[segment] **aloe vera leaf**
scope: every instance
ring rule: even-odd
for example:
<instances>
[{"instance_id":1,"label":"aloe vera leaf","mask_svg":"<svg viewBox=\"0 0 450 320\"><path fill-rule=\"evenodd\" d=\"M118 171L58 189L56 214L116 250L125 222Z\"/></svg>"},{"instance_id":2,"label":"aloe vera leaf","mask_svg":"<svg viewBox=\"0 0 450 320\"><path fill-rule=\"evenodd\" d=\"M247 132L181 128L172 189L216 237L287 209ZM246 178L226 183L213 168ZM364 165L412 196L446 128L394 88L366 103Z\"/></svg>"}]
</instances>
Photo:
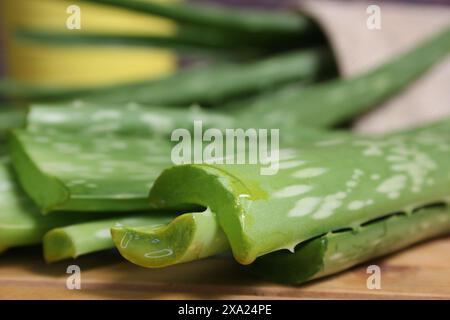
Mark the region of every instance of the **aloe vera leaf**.
<instances>
[{"instance_id":1,"label":"aloe vera leaf","mask_svg":"<svg viewBox=\"0 0 450 320\"><path fill-rule=\"evenodd\" d=\"M43 216L40 214L39 210L31 200L25 194L19 186L14 176L7 157L1 157L0 162L0 247L4 250L13 247L31 245L40 243L45 233L50 229L63 226L70 224L79 223L98 219L100 215L96 214L91 216L81 215L77 213L65 213L61 215Z\"/></svg>"},{"instance_id":2,"label":"aloe vera leaf","mask_svg":"<svg viewBox=\"0 0 450 320\"><path fill-rule=\"evenodd\" d=\"M147 193L154 180L162 169L172 165L170 158L172 147L170 141L149 139L150 137L167 136L178 127L189 128L194 120L202 120L205 127L234 127L234 119L218 113L206 112L197 109L187 110L143 109L136 105L121 108L87 105L79 107L34 107L29 111L26 131L17 130L10 135L11 154L19 179L30 196L44 212L67 210L72 211L118 211L141 210L148 208ZM321 130L298 129L292 135L296 145L300 136L302 143L324 138Z\"/></svg>"},{"instance_id":3,"label":"aloe vera leaf","mask_svg":"<svg viewBox=\"0 0 450 320\"><path fill-rule=\"evenodd\" d=\"M79 102L67 104L40 105L34 104L27 115L27 131L34 133L49 133L62 132L80 135L124 136L129 137L135 136L147 138L152 137L168 139L175 129L183 128L193 132L195 121L201 121L203 129L213 128L223 130L230 128L246 128L255 127L254 119L241 119L238 114L229 114L212 110L207 110L195 105L189 108L182 108L174 107L170 108L152 107L147 107L133 103L123 106L111 106L104 104L83 103ZM323 128L314 128L305 125L294 130L283 130L279 140L285 145L292 145L296 146L322 138L331 134ZM348 132L335 130L332 134L337 137L349 135ZM78 144L75 138L73 143Z\"/></svg>"},{"instance_id":4,"label":"aloe vera leaf","mask_svg":"<svg viewBox=\"0 0 450 320\"><path fill-rule=\"evenodd\" d=\"M28 132L16 131L11 138L11 146L13 161L20 180L28 194L44 212L60 210L94 211L129 210L143 210L147 208L146 195L154 180L162 169L172 165L170 159L171 145L168 141L148 140L150 136L164 135L179 126L184 127L191 125L191 116L180 116L175 125L163 125L169 120L178 118L174 116L167 119L149 109L139 110L138 106L120 111L113 108L97 109L93 106L75 108L71 107L54 109L43 107L32 108L28 121ZM291 145L307 145L320 140L337 140L341 142L350 139L349 134L341 133L325 133L321 131L300 128L292 132L282 131L282 141L290 140ZM205 118L196 113L193 118L200 118L213 127L228 124L234 127L232 118L221 117L211 118L209 112ZM48 191L44 193L38 185L45 185ZM148 126L148 117L156 126ZM97 119L101 119L101 127L96 127ZM105 138L91 138L99 134ZM87 108L93 112L86 112ZM93 185L99 188L92 189Z\"/></svg>"},{"instance_id":5,"label":"aloe vera leaf","mask_svg":"<svg viewBox=\"0 0 450 320\"><path fill-rule=\"evenodd\" d=\"M222 6L206 5L205 4L197 5L192 3L186 4L181 3L168 5L155 2L136 0L84 0L90 2L120 7L126 9L163 17L188 25L194 25L227 30L238 32L261 33L272 35L274 33L296 35L297 36L310 32L316 28L311 20L296 13L291 12L271 11L235 9Z\"/></svg>"},{"instance_id":6,"label":"aloe vera leaf","mask_svg":"<svg viewBox=\"0 0 450 320\"><path fill-rule=\"evenodd\" d=\"M17 130L10 134L11 158L19 180L27 193L37 203L44 213L51 211L124 211L144 210L148 208L146 197L152 182L163 168L170 164L170 156L171 146L167 141L135 138L131 139L119 138L114 139L89 136L77 137L59 132L48 134L31 133L24 131Z\"/></svg>"},{"instance_id":7,"label":"aloe vera leaf","mask_svg":"<svg viewBox=\"0 0 450 320\"><path fill-rule=\"evenodd\" d=\"M346 80L336 80L308 88L301 87L291 85L250 100L225 105L222 110L234 110L233 114L238 117L242 123L254 123L254 115L258 113L258 126L274 128L278 127L295 129L302 123L311 126L328 127L353 118L357 115L366 111L384 101L407 85L448 54L450 47L450 27L429 39L417 47L378 67L362 75ZM148 97L149 88L144 86L140 89L108 95L112 102L128 101L131 95L136 101L144 104L153 102ZM177 97L177 92L186 98L184 90L173 91L171 84L160 82L162 91L156 90L151 92L160 92L171 97L163 103L178 104L184 102ZM204 82L222 89L226 88L226 84L239 88L245 83L253 83L243 76L242 81L225 81L221 83L211 81L210 74L205 73ZM201 101L197 99L201 94L193 90L185 101L207 103L224 100L222 94ZM317 71L317 67L324 62L315 65L310 61L302 66L307 67L314 66L313 70ZM196 84L187 76L187 83L197 88L207 88ZM230 75L240 74L229 68ZM256 78L261 80L272 78L268 76ZM220 77L215 77L215 79L227 79Z\"/></svg>"},{"instance_id":8,"label":"aloe vera leaf","mask_svg":"<svg viewBox=\"0 0 450 320\"><path fill-rule=\"evenodd\" d=\"M281 171L275 176L260 176L260 166L218 165L187 165L166 169L155 182L150 194L150 200L154 207L159 209L189 203L207 207L217 215L218 222L227 237L236 260L243 264L250 264L258 257L274 251L287 248L292 250L298 244L328 232L349 228L357 229L364 223L394 212L412 212L417 208L432 203L441 202L448 203L450 194L449 185L450 175L441 173L448 172L450 146L448 137L436 136L434 141L430 141L431 132L427 132L426 140L422 133L373 139L365 138L331 145L324 141L313 148L304 148L282 156ZM119 239L113 239L117 244Z\"/></svg>"},{"instance_id":9,"label":"aloe vera leaf","mask_svg":"<svg viewBox=\"0 0 450 320\"><path fill-rule=\"evenodd\" d=\"M222 103L244 95L253 94L287 83L298 81L308 83L324 75L328 75L335 70L333 57L328 49L321 48L290 52L243 64L221 64L184 70L170 76L162 78L96 88L92 89L86 88L69 89L33 86L7 80L0 81L0 95L38 101L52 100L57 101L70 99L75 97L87 101L102 103L103 102L118 104L132 102L141 103L145 105L167 105L186 106L195 103L206 105Z\"/></svg>"},{"instance_id":10,"label":"aloe vera leaf","mask_svg":"<svg viewBox=\"0 0 450 320\"><path fill-rule=\"evenodd\" d=\"M240 101L226 105L223 109L242 110L245 106L247 113L243 115L251 119L254 114L259 114L258 121L268 127L276 127L281 126L294 128L303 123L313 126L332 126L351 119L360 114L367 111L385 101L394 94L401 90L431 67L448 55L450 51L450 26L442 31L418 45L418 46L371 70L358 76L347 79L338 79L306 88L299 89L294 86L279 89L279 92L270 93L245 101Z\"/></svg>"},{"instance_id":11,"label":"aloe vera leaf","mask_svg":"<svg viewBox=\"0 0 450 320\"><path fill-rule=\"evenodd\" d=\"M254 121L243 122L238 115L230 115L224 112L219 112L212 110L206 110L198 106L193 106L189 108L174 108L147 107L133 103L123 106L111 106L104 104L98 104L75 102L77 103L45 105L34 104L27 115L27 121L26 130L32 133L51 133L60 132L81 135L91 135L137 137L148 138L152 137L168 139L176 128L183 128L193 132L195 121L201 121L203 129L213 128L223 130L230 128L246 128L251 127ZM330 133L322 128L314 128L303 126L294 130L283 130L280 140L285 144L296 145L316 140ZM337 136L349 135L347 132L335 130L332 135ZM76 138L73 143L77 144Z\"/></svg>"},{"instance_id":12,"label":"aloe vera leaf","mask_svg":"<svg viewBox=\"0 0 450 320\"><path fill-rule=\"evenodd\" d=\"M26 130L32 133L55 134L59 132L75 135L99 135L117 140L119 136L148 138L152 137L169 137L176 128L185 128L192 131L194 121L201 121L204 129L211 128L221 129L250 126L252 123L246 123L236 115L212 110L206 110L195 105L189 108L179 108L147 107L134 103L130 103L125 106L112 106L104 104L85 103L78 101L73 103L45 104L33 104L26 115L26 120L20 120L26 123ZM337 138L352 137L347 131L333 130L332 132L319 128L312 128L306 125L293 130L281 128L281 140L290 140L285 136L298 138L289 145L298 146L328 137ZM412 132L427 131L439 132L444 135L448 134L450 129L450 118L446 118L397 133L401 135ZM76 137L72 143L77 144Z\"/></svg>"},{"instance_id":13,"label":"aloe vera leaf","mask_svg":"<svg viewBox=\"0 0 450 320\"><path fill-rule=\"evenodd\" d=\"M128 259L140 265L149 267L167 265L190 261L225 251L227 248L227 241L215 218L211 212L207 211L206 213L184 214L181 218L177 219L166 227L156 230L152 229L150 233L148 228L130 228L130 226L125 226L114 229L115 237L119 249ZM75 247L78 242L88 245L84 251L73 249L72 252L76 251L82 254L94 252L101 249L89 244L96 242L96 234L105 232L103 223L93 223L85 223L80 226L72 226L70 229L87 231L85 232L77 232L76 240L70 240ZM68 257L65 248L58 245L58 237L50 237L44 241L44 246L50 246L53 248L52 253L53 259L47 259L54 261L60 260ZM440 123L434 123L419 129L415 129L414 132L425 132L431 130L449 133L448 121L440 121ZM190 242L191 246L177 246L174 248L168 246L168 234L173 238L175 234L181 234L185 239L179 242L186 244ZM157 252L166 253L161 256L153 255L150 263L148 262L149 258L144 255L149 252ZM121 244L124 240L128 243L128 239L133 239L128 249L122 251ZM152 242L154 245L153 249L148 247L148 238L153 240L156 238L163 241ZM65 238L70 239L75 237L68 235L64 228L60 228L58 234L66 234ZM435 137L431 136L421 136L425 138L435 141ZM202 254L197 254L202 240ZM103 249L108 249L106 239L104 245ZM335 143L338 137L333 137ZM108 243L112 248L112 242L108 242ZM161 247L162 242L166 248ZM181 219L184 223L178 223ZM190 230L187 234L184 230ZM332 140L324 141L328 143ZM213 242L206 239L214 240ZM189 222L189 226L185 225Z\"/></svg>"},{"instance_id":14,"label":"aloe vera leaf","mask_svg":"<svg viewBox=\"0 0 450 320\"><path fill-rule=\"evenodd\" d=\"M358 230L335 233L331 232L319 237L298 245L294 253L279 251L260 257L252 264L246 267L252 272L266 279L284 283L302 283L314 279L337 273L367 261L405 248L421 241L450 233L450 209L435 208L433 209L422 209L412 214L395 215L359 228Z\"/></svg>"},{"instance_id":15,"label":"aloe vera leaf","mask_svg":"<svg viewBox=\"0 0 450 320\"><path fill-rule=\"evenodd\" d=\"M167 213L153 213L144 213L137 215L129 215L83 223L70 225L53 229L46 233L43 239L44 258L48 262L53 262L69 258L75 258L82 255L112 248L114 247L111 237L110 229L115 226L123 225L126 226L150 226L154 228L166 224L175 217Z\"/></svg>"},{"instance_id":16,"label":"aloe vera leaf","mask_svg":"<svg viewBox=\"0 0 450 320\"><path fill-rule=\"evenodd\" d=\"M75 34L68 32L57 32L47 29L31 29L21 28L15 31L15 36L21 39L59 45L112 45L145 46L164 48L180 51L186 54L194 53L216 55L220 58L230 59L239 61L263 56L268 54L309 47L315 45L323 45L324 42L322 37L303 37L300 42L297 34L294 41L285 42L287 39L270 37L266 34L259 36L253 33L248 35L244 34L208 28L183 25L175 30L174 34L169 36L153 34L143 35L127 35L103 33L79 33Z\"/></svg>"},{"instance_id":17,"label":"aloe vera leaf","mask_svg":"<svg viewBox=\"0 0 450 320\"><path fill-rule=\"evenodd\" d=\"M228 250L229 246L225 236L216 221L215 215L208 210L201 212L180 215L169 224L158 227L149 227L145 226L137 227L112 227L111 232L116 246L122 255L127 259L139 265L146 267L162 267L196 260L214 255Z\"/></svg>"},{"instance_id":18,"label":"aloe vera leaf","mask_svg":"<svg viewBox=\"0 0 450 320\"><path fill-rule=\"evenodd\" d=\"M217 38L205 37L202 33L201 37L179 32L175 35L170 36L156 35L126 35L103 33L75 33L46 30L20 29L14 34L21 40L33 41L45 44L69 46L91 45L100 46L138 46L170 49L185 54L207 54L235 58L261 55L264 51L260 48L254 48L235 41L230 42L221 37ZM229 50L234 47L233 51Z\"/></svg>"},{"instance_id":19,"label":"aloe vera leaf","mask_svg":"<svg viewBox=\"0 0 450 320\"><path fill-rule=\"evenodd\" d=\"M325 48L313 48L290 52L245 64L229 64L201 69L181 72L171 77L157 81L150 85L144 84L121 90L113 90L84 97L84 100L96 102L108 102L117 104L131 101L147 105L166 105L184 106L196 103L204 106L217 105L247 95L260 93L268 89L292 82L302 82L308 84L322 77L335 74L335 63L331 52Z\"/></svg>"},{"instance_id":20,"label":"aloe vera leaf","mask_svg":"<svg viewBox=\"0 0 450 320\"><path fill-rule=\"evenodd\" d=\"M27 131L18 130L12 133L10 138L11 156L20 181L26 191L44 212L65 210L72 211L128 211L148 209L147 196L151 184L162 169L172 164L170 157L172 145L170 141L150 139L151 136L167 135L178 126L192 125L191 118L201 119L212 126L227 125L230 120L225 116L219 115L215 117L211 112L204 115L198 109L184 110L181 114L176 110L153 109L147 110L132 104L131 108L113 108L105 109L100 106L45 108L32 108L28 117ZM104 138L92 138L100 135Z\"/></svg>"},{"instance_id":21,"label":"aloe vera leaf","mask_svg":"<svg viewBox=\"0 0 450 320\"><path fill-rule=\"evenodd\" d=\"M181 108L147 107L134 103L130 103L125 106L112 106L105 104L84 103L79 101L74 103L64 103L50 105L40 104L34 104L28 112L26 130L33 133L52 133L59 132L80 135L98 135L105 136L112 135L141 137L145 138L158 137L168 138L176 128L192 129L194 121L201 121L205 127L225 129L236 126L236 119L224 113L211 110L205 110L197 106L193 106L189 108Z\"/></svg>"},{"instance_id":22,"label":"aloe vera leaf","mask_svg":"<svg viewBox=\"0 0 450 320\"><path fill-rule=\"evenodd\" d=\"M103 211L107 212L116 211L138 211L148 209L149 205L147 200L148 192L153 182L163 169L173 164L171 160L172 145L168 140L152 139L145 136L108 136L101 138L91 134L85 134L79 133L77 137L73 133L56 130L52 132L48 132L16 130L10 134L10 143L11 157L20 182L27 193L38 205L45 214L51 211ZM309 136L304 139L317 139L315 132Z\"/></svg>"}]
</instances>

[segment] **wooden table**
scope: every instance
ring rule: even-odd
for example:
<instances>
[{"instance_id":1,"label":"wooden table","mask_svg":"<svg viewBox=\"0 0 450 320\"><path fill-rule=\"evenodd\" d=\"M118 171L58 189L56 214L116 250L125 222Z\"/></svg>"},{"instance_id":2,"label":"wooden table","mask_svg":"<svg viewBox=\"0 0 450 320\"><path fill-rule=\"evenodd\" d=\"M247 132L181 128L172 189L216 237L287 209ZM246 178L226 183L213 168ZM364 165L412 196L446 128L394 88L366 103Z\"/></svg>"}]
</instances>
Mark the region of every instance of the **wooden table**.
<instances>
[{"instance_id":1,"label":"wooden table","mask_svg":"<svg viewBox=\"0 0 450 320\"><path fill-rule=\"evenodd\" d=\"M338 275L301 286L286 286L261 281L252 277L230 259L224 256L162 269L147 269L139 267L125 261L114 251L96 254L70 261L47 265L42 261L39 248L32 248L11 250L0 257L0 298L5 299L221 299L348 299L450 299L450 237L428 242L379 260L370 262ZM66 268L73 263L81 267L81 290L67 290L66 285ZM381 289L367 289L366 282L369 275L366 271L367 265L376 264L381 267Z\"/></svg>"}]
</instances>

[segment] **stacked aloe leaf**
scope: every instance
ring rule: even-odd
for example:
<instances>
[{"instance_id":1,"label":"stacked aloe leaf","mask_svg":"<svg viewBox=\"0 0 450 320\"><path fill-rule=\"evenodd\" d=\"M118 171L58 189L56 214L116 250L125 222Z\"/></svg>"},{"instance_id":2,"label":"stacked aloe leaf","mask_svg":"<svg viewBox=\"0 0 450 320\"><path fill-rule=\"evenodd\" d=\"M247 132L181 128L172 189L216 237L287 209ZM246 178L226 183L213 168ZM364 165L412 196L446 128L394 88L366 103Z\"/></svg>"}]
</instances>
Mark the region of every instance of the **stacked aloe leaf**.
<instances>
[{"instance_id":1,"label":"stacked aloe leaf","mask_svg":"<svg viewBox=\"0 0 450 320\"><path fill-rule=\"evenodd\" d=\"M329 79L336 72L332 56L313 22L296 13L239 12L235 10L183 4L167 5L135 0L91 0L97 2L162 16L177 21L183 31L169 43L190 39L191 48L214 48L227 56L233 52L246 57L242 60L223 61L205 68L193 68L162 79L102 88L61 89L30 86L7 80L0 84L0 92L14 101L38 101L24 112L19 109L6 109L0 116L0 131L13 128L8 134L9 152L5 152L0 169L0 249L43 243L45 260L51 262L117 247L121 255L135 264L151 268L183 263L231 251L236 261L263 278L290 283L300 283L344 270L352 266L432 237L450 233L450 119L421 127L376 137L358 135L346 130L333 129L378 105L402 89L450 53L450 28L445 29L409 51L364 74L351 79ZM276 175L261 175L263 164L223 164L223 159L210 157L203 163L174 166L171 159L174 144L169 137L175 129L184 128L193 131L193 122L201 120L204 128L222 131L228 128L280 128L279 166ZM22 31L20 35L61 44L119 41L123 45L155 45L155 39L114 38L101 35L78 36ZM189 38L188 32L198 32L200 38Z\"/></svg>"}]
</instances>

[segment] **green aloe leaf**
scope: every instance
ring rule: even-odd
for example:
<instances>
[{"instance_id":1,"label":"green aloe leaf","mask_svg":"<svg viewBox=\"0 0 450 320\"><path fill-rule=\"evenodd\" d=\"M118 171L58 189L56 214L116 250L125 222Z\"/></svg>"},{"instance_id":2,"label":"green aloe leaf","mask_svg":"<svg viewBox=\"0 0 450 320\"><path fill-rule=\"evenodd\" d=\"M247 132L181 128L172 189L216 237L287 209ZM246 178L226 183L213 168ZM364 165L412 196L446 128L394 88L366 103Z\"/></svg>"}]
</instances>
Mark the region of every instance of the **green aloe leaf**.
<instances>
[{"instance_id":1,"label":"green aloe leaf","mask_svg":"<svg viewBox=\"0 0 450 320\"><path fill-rule=\"evenodd\" d=\"M215 214L220 228L215 236L219 237L221 228L226 237L236 260L243 264L251 264L256 258L281 249L293 250L299 244L327 233L340 230L357 230L370 221L398 212L409 214L425 206L440 203L447 205L450 197L449 181L450 145L449 135L443 135L441 126L437 131L430 129L378 138L354 138L346 141L328 140L316 142L314 147L306 147L281 153L280 173L273 176L260 175L261 166L241 165L187 165L166 169L155 182L150 194L151 203L156 208L176 208L184 204L198 205L208 208ZM119 248L122 254L136 264L151 267L160 265L142 257L139 253L145 251L142 243L137 243L138 253L134 252L131 240L127 248ZM175 225L176 219L169 228L176 232L166 232L171 237L160 241L173 245L167 248L176 252L183 234L191 232ZM117 246L124 236L123 228L113 229L113 238ZM138 229L135 234L141 235L146 230ZM155 248L152 244L148 244L149 251Z\"/></svg>"},{"instance_id":2,"label":"green aloe leaf","mask_svg":"<svg viewBox=\"0 0 450 320\"><path fill-rule=\"evenodd\" d=\"M32 133L45 133L50 134L63 133L74 135L112 137L119 140L119 137L155 138L162 137L167 139L175 129L180 128L192 129L194 121L201 121L205 127L224 129L236 126L237 118L230 115L212 110L206 110L196 106L185 108L146 107L135 103L119 106L111 106L107 104L99 104L79 102L47 105L43 104L34 104L27 113L26 130Z\"/></svg>"},{"instance_id":3,"label":"green aloe leaf","mask_svg":"<svg viewBox=\"0 0 450 320\"><path fill-rule=\"evenodd\" d=\"M422 208L411 214L394 215L363 226L355 230L335 233L331 232L300 244L295 249L295 253L280 251L263 256L247 267L251 271L263 278L278 282L299 284L314 279L337 273L364 262L405 248L419 242L435 237L450 234L450 210L445 205L437 208Z\"/></svg>"},{"instance_id":4,"label":"green aloe leaf","mask_svg":"<svg viewBox=\"0 0 450 320\"><path fill-rule=\"evenodd\" d=\"M186 55L198 55L205 57L209 57L242 61L249 59L261 57L269 54L324 44L325 40L321 37L308 37L300 40L297 36L292 42L282 38L269 38L267 34L258 37L253 34L245 34L207 28L187 26L185 25L177 29L174 34L169 36L153 34L141 35L127 35L104 33L76 33L56 31L45 29L29 29L21 28L14 33L20 40L33 41L46 44L69 46L91 45L100 46L139 46L171 49Z\"/></svg>"},{"instance_id":5,"label":"green aloe leaf","mask_svg":"<svg viewBox=\"0 0 450 320\"><path fill-rule=\"evenodd\" d=\"M170 142L163 140L149 140L148 137L166 137L177 127L191 127L193 119L202 119L205 123L205 127L236 127L236 119L219 113L205 112L196 109L183 111L172 108L168 114L162 109L143 109L131 104L131 108L120 109L89 106L52 109L44 107L33 108L29 115L27 131L17 131L11 135L11 146L13 162L19 178L28 194L45 212L57 210L84 211L105 211L116 210L120 211L141 210L148 208L146 197L148 191L160 171L172 164L170 157L172 146ZM346 140L349 134L325 133L320 131L303 128L292 130L281 130L282 146L297 146L319 140L331 135L336 139ZM46 186L45 192L37 185ZM95 135L104 136L100 138Z\"/></svg>"},{"instance_id":6,"label":"green aloe leaf","mask_svg":"<svg viewBox=\"0 0 450 320\"><path fill-rule=\"evenodd\" d=\"M233 102L224 106L224 109L233 110L247 109L247 117L252 118L254 114L258 114L258 121L268 127L297 128L301 123L313 126L329 127L353 119L358 115L379 105L400 91L434 65L450 54L450 26L426 40L412 49L373 69L354 77L346 79L337 79L303 89L290 85L248 100Z\"/></svg>"},{"instance_id":7,"label":"green aloe leaf","mask_svg":"<svg viewBox=\"0 0 450 320\"><path fill-rule=\"evenodd\" d=\"M28 114L26 130L16 130L11 135L10 142L12 159L20 181L27 192L44 212L65 210L74 211L119 211L142 210L148 209L147 195L152 183L162 169L172 165L171 157L172 145L168 138L174 129L181 128L192 129L194 120L202 120L204 128L232 128L238 125L238 118L221 113L194 108L184 109L144 108L132 103L127 107L111 107L87 104L82 107L76 104L56 107L37 106L32 108ZM286 136L300 138L305 142L324 136L321 130L298 129Z\"/></svg>"},{"instance_id":8,"label":"green aloe leaf","mask_svg":"<svg viewBox=\"0 0 450 320\"><path fill-rule=\"evenodd\" d=\"M91 221L100 217L95 214L91 216L81 215L77 213L65 213L60 215L42 216L33 202L24 193L16 181L11 168L8 158L2 157L0 160L0 252L12 247L31 245L40 243L45 233L51 229L76 223Z\"/></svg>"},{"instance_id":9,"label":"green aloe leaf","mask_svg":"<svg viewBox=\"0 0 450 320\"><path fill-rule=\"evenodd\" d=\"M147 105L169 105L186 106L196 103L203 105L219 104L244 95L254 94L283 84L298 81L308 83L324 75L332 75L335 69L332 55L327 49L317 48L286 53L244 64L223 64L187 69L170 76L163 78L97 88L87 88L69 89L33 86L6 80L0 81L0 95L15 97L24 99L45 101L46 100L60 101L75 98L87 101L112 103L120 105L131 101Z\"/></svg>"},{"instance_id":10,"label":"green aloe leaf","mask_svg":"<svg viewBox=\"0 0 450 320\"><path fill-rule=\"evenodd\" d=\"M44 257L47 262L53 262L68 258L74 258L85 254L113 248L114 246L110 232L111 227L126 226L146 226L147 229L156 228L168 223L174 216L168 213L159 213L152 212L151 214L147 213L137 214L105 219L101 219L93 221L70 225L53 229L45 234L43 238Z\"/></svg>"},{"instance_id":11,"label":"green aloe leaf","mask_svg":"<svg viewBox=\"0 0 450 320\"><path fill-rule=\"evenodd\" d=\"M37 43L65 46L74 46L78 47L83 45L108 46L127 46L148 47L168 49L187 55L197 54L202 55L210 55L214 57L230 59L248 58L254 56L262 55L265 52L259 48L254 48L239 41L223 39L223 37L211 37L197 34L197 36L184 32L172 36L154 35L126 35L103 33L76 33L47 30L21 29L14 34L21 40L39 42ZM231 51L232 47L235 50Z\"/></svg>"},{"instance_id":12,"label":"green aloe leaf","mask_svg":"<svg viewBox=\"0 0 450 320\"><path fill-rule=\"evenodd\" d=\"M93 137L92 134L74 136L73 134L58 131L52 132L32 132L20 130L16 130L10 134L11 157L20 182L29 195L45 213L52 211L84 211L88 212L99 211L136 211L148 209L149 205L147 199L148 191L156 178L163 169L173 164L171 160L172 144L166 140L152 139L136 136ZM306 144L307 139L317 139L320 135L315 132L304 136Z\"/></svg>"},{"instance_id":13,"label":"green aloe leaf","mask_svg":"<svg viewBox=\"0 0 450 320\"><path fill-rule=\"evenodd\" d=\"M228 241L220 226L214 214L208 211L189 214L183 214L169 224L159 226L155 228L154 223L140 223L140 227L133 229L131 223L120 222L123 226L113 228L114 237L118 249L127 259L144 266L151 267L158 267L185 262L198 259L223 252L229 249ZM112 218L102 221L72 226L49 232L49 236L44 238L44 252L48 261L57 261L65 258L72 257L113 247L113 241L104 237L99 243L98 234L105 235L105 228L112 226L117 220ZM421 139L434 141L437 135L450 136L450 127L447 119L406 132L399 132L391 136L404 136L412 133L421 135ZM350 137L334 137L325 141L325 144L343 143ZM285 166L297 165L299 161L286 161ZM141 219L154 219L152 215L147 215ZM65 245L60 244L61 236L64 240ZM141 227L144 225L151 225L151 227ZM170 220L170 215L164 218Z\"/></svg>"},{"instance_id":14,"label":"green aloe leaf","mask_svg":"<svg viewBox=\"0 0 450 320\"><path fill-rule=\"evenodd\" d=\"M35 107L28 113L27 130L15 130L10 136L11 156L20 181L26 191L44 212L55 211L130 211L144 210L148 208L147 195L152 183L162 169L172 164L170 158L172 146L171 141L151 138L162 136L166 138L176 127L192 126L193 119L202 120L211 127L233 125L233 119L221 114L211 112L205 113L199 108L183 109L143 108L133 104L127 107L109 107L90 105L79 107L71 105L67 107Z\"/></svg>"},{"instance_id":15,"label":"green aloe leaf","mask_svg":"<svg viewBox=\"0 0 450 320\"><path fill-rule=\"evenodd\" d=\"M179 128L186 129L193 133L195 120L201 122L203 129L213 128L223 130L234 128L250 128L255 126L255 119L251 117L245 117L246 111L241 109L231 113L201 108L195 105L189 108L180 108L148 107L129 102L126 106L112 106L105 104L97 104L78 102L72 103L47 105L41 104L34 104L27 115L27 121L26 130L32 133L52 134L57 137L58 132L89 136L98 135L105 137L113 136L114 140L121 137L160 138L169 139L173 131ZM323 137L329 132L321 128L311 128L306 124L299 128L286 130L282 129L281 141L288 145L296 145ZM332 135L344 136L347 132L335 130ZM72 141L77 145L77 137ZM257 127L264 127L261 123Z\"/></svg>"},{"instance_id":16,"label":"green aloe leaf","mask_svg":"<svg viewBox=\"0 0 450 320\"><path fill-rule=\"evenodd\" d=\"M137 0L87 0L85 1L96 3L120 7L126 9L163 17L168 18L183 24L206 27L244 33L259 33L272 36L277 33L281 36L285 34L298 37L317 29L311 20L296 13L291 12L271 11L235 9L222 6L208 5L203 4L199 5L191 3L187 4L180 3L176 4L164 4L156 2Z\"/></svg>"},{"instance_id":17,"label":"green aloe leaf","mask_svg":"<svg viewBox=\"0 0 450 320\"><path fill-rule=\"evenodd\" d=\"M19 179L22 185L26 191L45 213L51 211L136 211L148 209L146 198L148 191L159 172L170 164L170 156L171 146L167 141L135 138L131 139L119 138L114 139L88 136L75 136L58 132L52 134L34 133L18 130L10 135L11 157Z\"/></svg>"}]
</instances>

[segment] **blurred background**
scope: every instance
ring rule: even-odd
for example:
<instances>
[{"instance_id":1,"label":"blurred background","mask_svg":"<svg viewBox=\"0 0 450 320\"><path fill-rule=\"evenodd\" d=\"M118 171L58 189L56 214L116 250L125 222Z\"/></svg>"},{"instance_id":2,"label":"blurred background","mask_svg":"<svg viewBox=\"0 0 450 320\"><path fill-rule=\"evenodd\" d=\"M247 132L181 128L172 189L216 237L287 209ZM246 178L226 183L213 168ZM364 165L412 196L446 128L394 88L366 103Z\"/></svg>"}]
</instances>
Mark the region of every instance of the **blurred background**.
<instances>
[{"instance_id":1,"label":"blurred background","mask_svg":"<svg viewBox=\"0 0 450 320\"><path fill-rule=\"evenodd\" d=\"M67 0L1 0L0 15L1 40L0 45L0 75L27 82L47 85L70 86L87 86L145 79L168 74L177 69L183 59L169 50L135 46L71 46L67 47L28 41L15 37L13 32L19 28L47 28L51 30L65 30L67 15L66 10L69 5L73 4L81 6L82 29L73 32L97 32L130 35L169 35L174 33L176 27L166 20L110 7L95 5L81 1ZM204 2L225 4L231 6L248 6L269 8L295 5L296 1L285 0L191 0L190 1L200 3ZM450 0L406 0L401 2L414 2L450 4ZM167 2L184 1L188 0L148 0Z\"/></svg>"}]
</instances>

